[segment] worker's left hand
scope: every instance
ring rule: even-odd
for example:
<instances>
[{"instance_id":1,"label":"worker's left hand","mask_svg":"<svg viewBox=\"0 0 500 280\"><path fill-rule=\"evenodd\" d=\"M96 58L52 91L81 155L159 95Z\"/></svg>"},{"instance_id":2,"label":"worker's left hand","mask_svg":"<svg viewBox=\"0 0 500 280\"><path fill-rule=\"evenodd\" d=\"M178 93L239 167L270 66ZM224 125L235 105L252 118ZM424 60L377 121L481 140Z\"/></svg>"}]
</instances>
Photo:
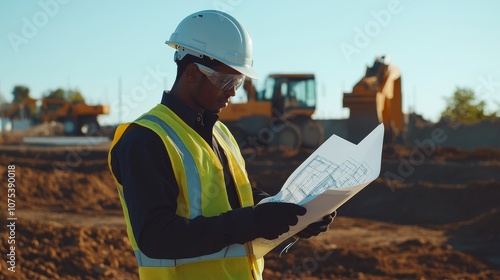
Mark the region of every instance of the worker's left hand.
<instances>
[{"instance_id":1,"label":"worker's left hand","mask_svg":"<svg viewBox=\"0 0 500 280\"><path fill-rule=\"evenodd\" d=\"M329 226L333 221L336 215L336 211L332 212L334 213L324 216L320 221L313 223L309 225L304 229L296 234L295 236L299 238L307 239L318 235L329 230Z\"/></svg>"}]
</instances>

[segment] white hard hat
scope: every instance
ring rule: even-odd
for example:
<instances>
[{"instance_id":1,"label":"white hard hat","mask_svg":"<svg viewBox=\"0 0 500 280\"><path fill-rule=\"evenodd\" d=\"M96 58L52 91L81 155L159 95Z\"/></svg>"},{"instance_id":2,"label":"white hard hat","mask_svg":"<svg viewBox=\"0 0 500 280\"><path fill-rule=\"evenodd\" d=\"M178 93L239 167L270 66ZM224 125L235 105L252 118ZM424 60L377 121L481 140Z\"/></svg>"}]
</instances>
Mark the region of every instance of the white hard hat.
<instances>
[{"instance_id":1,"label":"white hard hat","mask_svg":"<svg viewBox=\"0 0 500 280\"><path fill-rule=\"evenodd\" d=\"M252 47L252 41L250 36L245 27L234 18L228 14L220 11L212 10L205 10L190 15L181 21L174 32L166 43L177 50L175 59L181 60L187 54L198 56L204 55L221 62L250 78L257 79L258 75L253 68Z\"/></svg>"}]
</instances>

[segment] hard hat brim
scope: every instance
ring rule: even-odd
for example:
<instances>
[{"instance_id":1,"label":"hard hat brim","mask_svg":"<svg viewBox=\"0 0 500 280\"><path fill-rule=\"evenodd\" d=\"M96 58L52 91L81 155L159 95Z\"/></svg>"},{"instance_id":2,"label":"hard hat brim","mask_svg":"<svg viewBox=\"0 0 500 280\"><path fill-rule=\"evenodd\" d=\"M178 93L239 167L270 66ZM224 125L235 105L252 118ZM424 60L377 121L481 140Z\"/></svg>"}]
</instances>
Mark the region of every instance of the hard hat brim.
<instances>
[{"instance_id":1,"label":"hard hat brim","mask_svg":"<svg viewBox=\"0 0 500 280\"><path fill-rule=\"evenodd\" d=\"M235 65L227 63L226 63L217 57L213 57L209 56L213 59L215 59L228 66L249 78L254 79L259 79L259 77L256 71L251 67L247 65ZM184 48L185 53L190 54L197 56L205 55L202 51L198 50L191 46L182 46L186 48ZM175 41L168 40L164 43L171 47L177 50L179 46L180 47Z\"/></svg>"},{"instance_id":2,"label":"hard hat brim","mask_svg":"<svg viewBox=\"0 0 500 280\"><path fill-rule=\"evenodd\" d=\"M259 79L259 77L256 71L252 68L244 66L237 66L225 64L227 65L235 70L252 79Z\"/></svg>"}]
</instances>

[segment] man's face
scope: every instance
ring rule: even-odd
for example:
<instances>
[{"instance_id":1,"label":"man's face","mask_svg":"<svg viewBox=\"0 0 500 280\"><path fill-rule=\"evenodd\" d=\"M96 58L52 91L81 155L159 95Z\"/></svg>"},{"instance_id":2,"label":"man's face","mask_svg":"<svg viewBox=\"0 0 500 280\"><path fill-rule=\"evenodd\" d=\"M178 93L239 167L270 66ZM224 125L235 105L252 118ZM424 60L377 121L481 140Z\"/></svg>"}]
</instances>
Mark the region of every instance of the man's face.
<instances>
[{"instance_id":1,"label":"man's face","mask_svg":"<svg viewBox=\"0 0 500 280\"><path fill-rule=\"evenodd\" d=\"M231 97L235 96L235 89L233 88L225 91L220 89L213 84L203 73L199 73L202 75L198 90L194 93L193 98L194 103L199 107L208 112L213 113L220 113L223 108L227 107L228 104ZM219 73L228 74L240 74L240 73L226 65L219 65L211 68Z\"/></svg>"}]
</instances>

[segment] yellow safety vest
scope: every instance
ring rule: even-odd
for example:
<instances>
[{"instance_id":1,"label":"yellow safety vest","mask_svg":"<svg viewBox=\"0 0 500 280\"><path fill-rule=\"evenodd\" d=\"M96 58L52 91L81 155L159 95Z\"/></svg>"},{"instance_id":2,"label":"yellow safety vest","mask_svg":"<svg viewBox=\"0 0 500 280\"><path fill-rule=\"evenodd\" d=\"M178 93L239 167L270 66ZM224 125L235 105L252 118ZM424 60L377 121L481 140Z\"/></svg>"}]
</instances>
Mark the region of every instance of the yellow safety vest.
<instances>
[{"instance_id":1,"label":"yellow safety vest","mask_svg":"<svg viewBox=\"0 0 500 280\"><path fill-rule=\"evenodd\" d=\"M224 182L223 167L212 149L204 139L166 106L159 104L147 113L138 118L135 123L150 129L159 135L165 146L171 161L175 177L179 187L179 194L177 198L177 215L191 219L201 215L207 217L212 217L231 210ZM138 263L140 279L191 279L195 280L204 279L220 280L225 279L262 279L262 273L264 266L263 258L256 259L252 252L252 247L250 242L246 244L233 244L216 253L192 258L178 259L158 259L150 258L143 254L138 247L131 226L126 203L123 193L123 186L119 184L114 175L127 226L127 233ZM237 144L235 140L225 125L218 120L214 126L214 136L227 157L230 171L233 177L241 206L245 207L254 205L251 187L245 169L244 161ZM118 127L111 145L111 151L130 123L126 123ZM108 156L109 166L112 172L110 152Z\"/></svg>"}]
</instances>

